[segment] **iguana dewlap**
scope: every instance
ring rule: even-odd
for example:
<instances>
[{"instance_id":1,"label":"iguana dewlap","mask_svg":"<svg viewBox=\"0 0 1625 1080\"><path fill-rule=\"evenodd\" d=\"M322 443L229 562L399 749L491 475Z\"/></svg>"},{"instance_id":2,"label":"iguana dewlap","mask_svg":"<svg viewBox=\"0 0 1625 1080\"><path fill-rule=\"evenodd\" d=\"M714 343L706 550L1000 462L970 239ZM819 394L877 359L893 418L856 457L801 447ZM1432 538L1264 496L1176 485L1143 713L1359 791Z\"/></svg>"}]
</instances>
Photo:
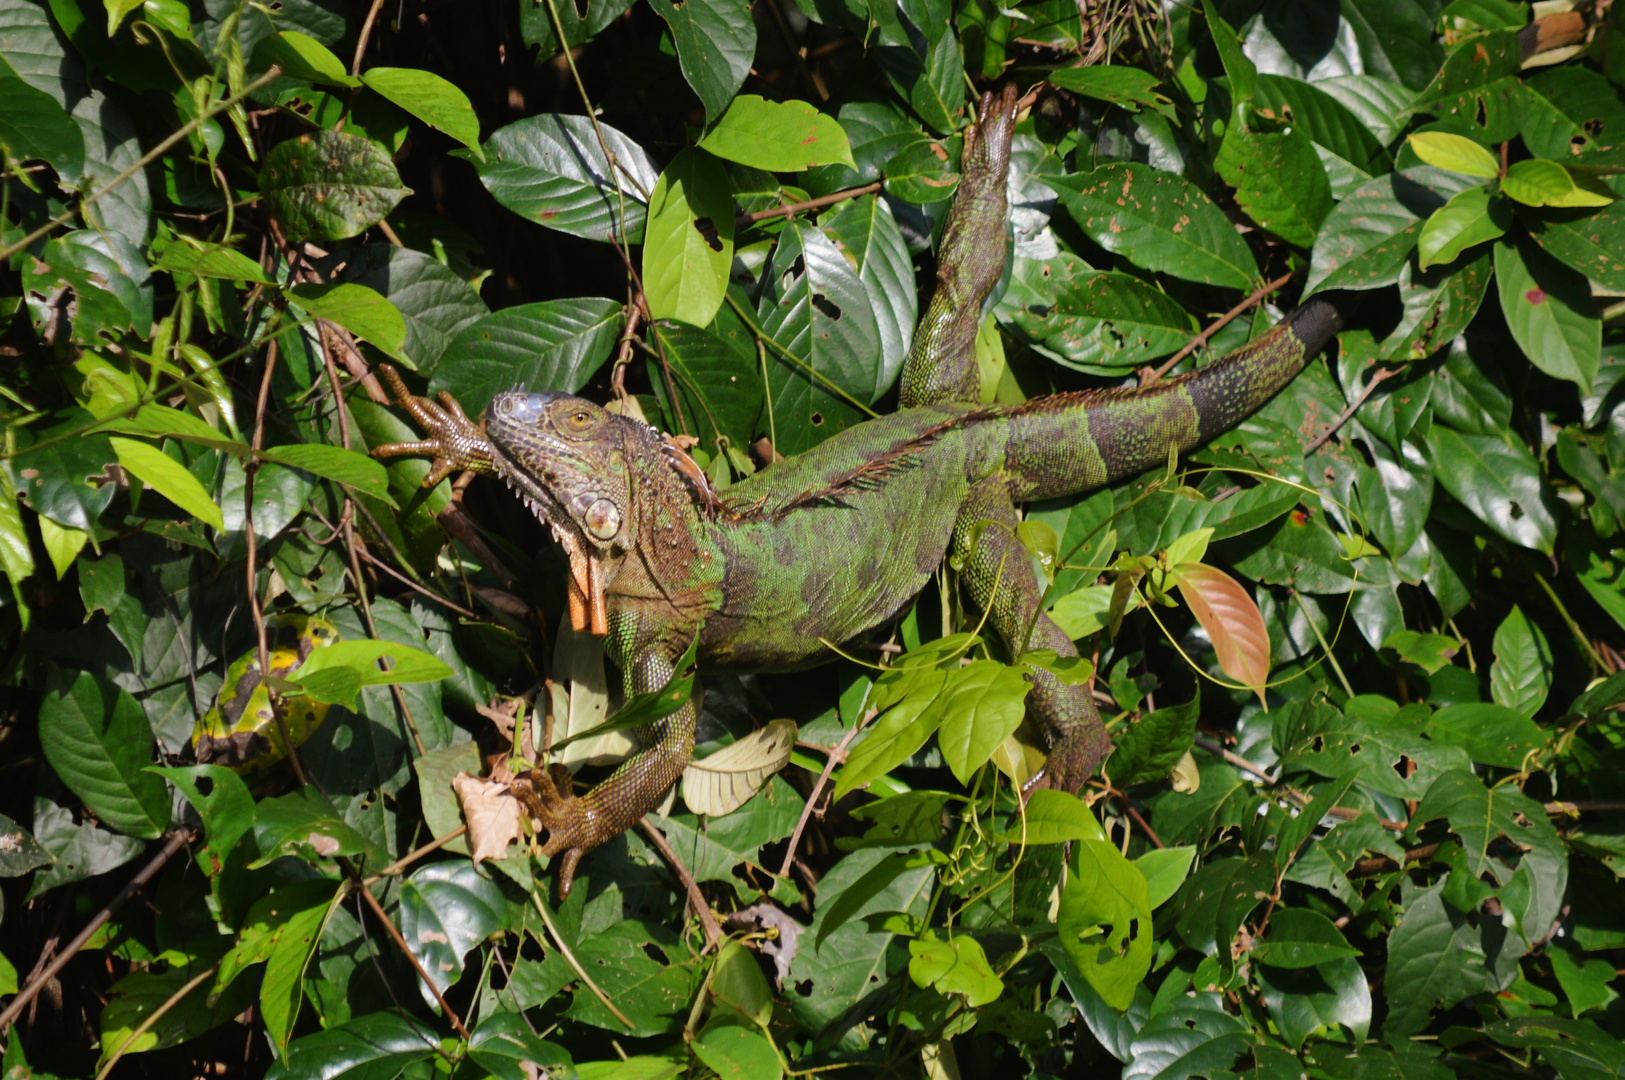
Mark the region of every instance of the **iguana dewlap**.
<instances>
[{"instance_id":1,"label":"iguana dewlap","mask_svg":"<svg viewBox=\"0 0 1625 1080\"><path fill-rule=\"evenodd\" d=\"M1149 388L1060 394L1011 405L974 405L979 386L973 347L982 302L999 279L1005 260L1005 183L1016 96L1008 89L1002 98L984 96L978 125L967 133L962 177L942 240L936 293L919 326L902 379L902 410L850 428L793 459L774 464L722 493L720 507L698 493L661 435L644 424L569 394L515 392L498 395L477 427L444 395L444 407L410 396L390 372L397 394L433 439L376 448L374 454L416 453L436 456L431 482L458 468L493 473L515 490L561 542L570 559L570 607L576 627L603 634L629 694L660 688L698 631L701 669L782 671L832 659L828 645L861 639L902 612L951 554L969 597L1010 652L1025 645L1075 657L1075 646L1047 615L1032 616L1042 594L1026 551L1014 537L1018 503L1075 494L1137 474L1233 425L1269 400L1342 326L1338 310L1326 300L1310 302L1262 338L1194 373ZM559 769L535 774L526 800L549 833L545 853L561 854L560 894L567 894L580 856L631 826L660 801L691 757L696 716L693 701L640 734L643 748L589 793L575 798ZM1050 745L1043 782L1075 793L1111 749L1088 690L1039 671L1026 703Z\"/></svg>"}]
</instances>

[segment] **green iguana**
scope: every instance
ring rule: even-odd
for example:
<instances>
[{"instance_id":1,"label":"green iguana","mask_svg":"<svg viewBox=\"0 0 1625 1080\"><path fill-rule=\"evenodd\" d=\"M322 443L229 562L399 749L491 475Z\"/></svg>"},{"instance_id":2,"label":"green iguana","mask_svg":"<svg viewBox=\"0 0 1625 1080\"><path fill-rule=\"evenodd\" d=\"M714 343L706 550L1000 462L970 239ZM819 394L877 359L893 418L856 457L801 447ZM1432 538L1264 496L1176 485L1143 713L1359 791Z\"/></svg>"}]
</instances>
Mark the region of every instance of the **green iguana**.
<instances>
[{"instance_id":1,"label":"green iguana","mask_svg":"<svg viewBox=\"0 0 1625 1080\"><path fill-rule=\"evenodd\" d=\"M1014 536L1020 502L1071 495L1137 474L1237 423L1272 397L1342 326L1336 306L1317 299L1241 350L1190 374L1149 388L1055 394L1012 405L981 405L973 346L983 301L999 279L1005 262L1006 176L1017 103L1013 88L982 99L978 123L966 131L960 184L943 235L935 294L920 324L902 374L901 411L862 423L712 496L696 468L649 426L566 393L501 393L476 426L446 394L441 404L410 396L390 371L399 400L434 437L426 441L377 447L375 455L433 455L430 485L458 469L496 474L517 492L568 553L570 610L575 628L603 634L629 694L662 688L697 633L701 669L784 672L833 659L829 645L856 640L903 612L951 552L969 597L1012 652L1032 628L1026 647L1077 656L1072 640L1045 614L1032 619L1041 593L1028 554ZM558 892L566 896L581 855L629 828L659 803L691 758L696 717L693 700L640 734L642 748L590 792L576 797L563 766L533 773L516 788L548 835L545 854L562 854ZM1050 746L1041 783L1076 793L1112 748L1089 691L1038 671L1026 704Z\"/></svg>"}]
</instances>

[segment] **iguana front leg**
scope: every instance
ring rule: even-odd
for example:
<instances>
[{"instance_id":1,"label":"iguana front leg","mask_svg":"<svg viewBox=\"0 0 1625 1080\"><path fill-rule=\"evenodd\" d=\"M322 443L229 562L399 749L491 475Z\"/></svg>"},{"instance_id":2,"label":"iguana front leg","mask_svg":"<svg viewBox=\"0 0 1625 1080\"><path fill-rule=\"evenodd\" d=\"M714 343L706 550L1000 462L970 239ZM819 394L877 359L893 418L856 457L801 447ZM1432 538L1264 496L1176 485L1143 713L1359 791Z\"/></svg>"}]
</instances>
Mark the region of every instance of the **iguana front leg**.
<instances>
[{"instance_id":1,"label":"iguana front leg","mask_svg":"<svg viewBox=\"0 0 1625 1080\"><path fill-rule=\"evenodd\" d=\"M549 833L542 854L560 855L557 894L561 903L569 896L578 862L588 852L632 827L658 805L681 774L692 756L697 709L695 698L691 698L678 711L635 731L643 748L620 765L613 774L582 797L573 795L570 771L560 764L545 770L534 770L514 782L513 789L537 825ZM637 662L628 665L624 679L627 695L663 688L673 675L673 664L660 647L646 649Z\"/></svg>"},{"instance_id":2,"label":"iguana front leg","mask_svg":"<svg viewBox=\"0 0 1625 1080\"><path fill-rule=\"evenodd\" d=\"M448 393L441 391L438 403L412 394L393 367L384 364L380 369L397 402L432 438L418 441L383 444L372 449L370 454L376 458L412 456L433 458L431 470L424 482L424 487L431 487L455 472L466 471L489 474L496 474L492 447L482 428L468 418L458 402Z\"/></svg>"}]
</instances>

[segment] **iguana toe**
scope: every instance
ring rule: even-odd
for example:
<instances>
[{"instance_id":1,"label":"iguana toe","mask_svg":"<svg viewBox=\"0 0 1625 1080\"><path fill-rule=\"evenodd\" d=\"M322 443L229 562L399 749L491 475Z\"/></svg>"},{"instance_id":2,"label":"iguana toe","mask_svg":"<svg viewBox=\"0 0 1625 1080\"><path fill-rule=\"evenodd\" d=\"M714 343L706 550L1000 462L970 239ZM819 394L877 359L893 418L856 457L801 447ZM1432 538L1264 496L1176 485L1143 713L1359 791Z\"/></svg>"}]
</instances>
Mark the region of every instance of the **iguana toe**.
<instances>
[{"instance_id":1,"label":"iguana toe","mask_svg":"<svg viewBox=\"0 0 1625 1080\"><path fill-rule=\"evenodd\" d=\"M1112 749L1112 744L1102 728L1097 725L1078 725L1052 745L1044 768L1030 785L1029 792L1041 788L1050 788L1076 795L1096 772Z\"/></svg>"}]
</instances>

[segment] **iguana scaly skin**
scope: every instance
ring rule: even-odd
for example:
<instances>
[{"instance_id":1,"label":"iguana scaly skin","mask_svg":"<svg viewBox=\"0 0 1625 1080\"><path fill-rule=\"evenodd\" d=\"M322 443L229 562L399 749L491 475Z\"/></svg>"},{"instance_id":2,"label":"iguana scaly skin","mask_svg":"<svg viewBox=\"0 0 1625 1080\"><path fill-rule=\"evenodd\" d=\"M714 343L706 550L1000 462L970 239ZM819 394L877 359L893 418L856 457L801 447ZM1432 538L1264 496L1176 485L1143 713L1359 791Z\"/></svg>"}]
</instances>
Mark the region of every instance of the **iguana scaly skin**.
<instances>
[{"instance_id":1,"label":"iguana scaly skin","mask_svg":"<svg viewBox=\"0 0 1625 1080\"><path fill-rule=\"evenodd\" d=\"M571 394L512 392L496 397L478 428L443 394L442 406L410 396L390 372L398 396L434 439L376 448L375 454L417 453L436 456L431 482L459 468L498 474L548 526L570 556L570 607L575 627L603 634L629 694L659 689L697 633L701 669L782 672L831 660L828 644L859 640L903 611L952 552L964 587L1010 653L1026 646L1076 656L1072 642L1047 615L1033 616L1041 591L1014 531L1022 501L1072 495L1134 475L1232 426L1271 398L1342 326L1337 309L1326 301L1310 302L1262 338L1198 371L1149 388L1057 394L1014 405L976 405L978 381L972 348L983 301L997 282L1005 262L1005 179L1016 106L1012 91L983 98L978 125L966 137L963 173L941 244L937 287L902 375L902 411L861 424L723 491L703 499L687 477L698 472L654 429ZM548 835L544 853L562 855L558 891L567 895L580 856L631 826L661 801L692 755L696 713L692 702L639 733L642 748L592 791L576 798L563 767L530 773L516 788ZM1110 742L1086 688L1066 686L1040 671L1026 703L1051 747L1041 782L1076 793L1110 751Z\"/></svg>"}]
</instances>

